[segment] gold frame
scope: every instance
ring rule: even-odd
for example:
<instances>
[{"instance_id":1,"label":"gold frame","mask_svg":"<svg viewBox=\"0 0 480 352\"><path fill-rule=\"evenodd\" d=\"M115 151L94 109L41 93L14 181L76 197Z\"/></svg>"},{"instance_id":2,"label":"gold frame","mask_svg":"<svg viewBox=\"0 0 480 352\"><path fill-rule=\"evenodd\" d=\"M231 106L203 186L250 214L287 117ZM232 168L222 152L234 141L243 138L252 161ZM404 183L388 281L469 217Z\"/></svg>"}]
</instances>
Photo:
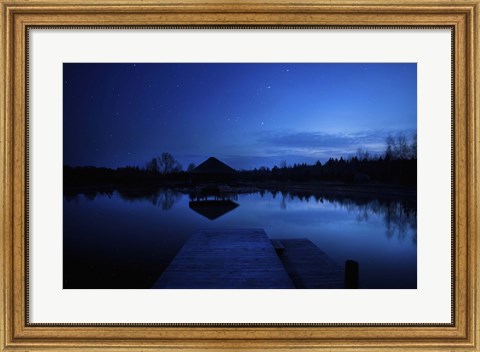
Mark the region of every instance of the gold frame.
<instances>
[{"instance_id":1,"label":"gold frame","mask_svg":"<svg viewBox=\"0 0 480 352\"><path fill-rule=\"evenodd\" d=\"M0 128L1 133L0 154L2 225L0 247L0 299L0 351L54 350L59 351L140 351L180 349L191 350L225 350L302 349L307 351L418 350L480 351L480 293L478 289L480 273L477 269L480 257L478 245L479 173L477 155L480 146L479 99L479 0L440 1L436 0L267 0L260 2L252 0L226 1L206 0L201 3L190 0L157 1L111 0L1 0L1 33ZM454 181L453 185L455 249L453 273L455 280L453 324L432 325L337 325L327 326L281 325L177 325L173 326L125 325L40 325L28 323L25 273L27 268L25 231L28 211L26 207L27 148L26 95L26 41L28 26L182 26L186 25L209 26L225 25L354 26L366 27L389 26L449 26L453 28L454 58L454 149Z\"/></svg>"}]
</instances>

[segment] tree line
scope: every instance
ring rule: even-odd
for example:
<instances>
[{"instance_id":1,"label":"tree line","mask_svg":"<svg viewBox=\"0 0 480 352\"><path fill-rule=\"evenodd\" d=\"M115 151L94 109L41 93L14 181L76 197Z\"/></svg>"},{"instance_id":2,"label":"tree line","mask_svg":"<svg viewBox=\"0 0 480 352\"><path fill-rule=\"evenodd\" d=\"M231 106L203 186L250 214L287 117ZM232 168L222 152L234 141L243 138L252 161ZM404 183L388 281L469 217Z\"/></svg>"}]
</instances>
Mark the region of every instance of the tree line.
<instances>
[{"instance_id":1,"label":"tree line","mask_svg":"<svg viewBox=\"0 0 480 352\"><path fill-rule=\"evenodd\" d=\"M416 186L417 166L417 142L415 134L409 142L403 133L394 137L390 135L386 138L385 152L380 155L374 155L361 148L358 149L356 155L346 159L342 158L331 158L323 164L319 161L313 164L297 163L287 167L286 162L282 162L280 167L276 166L272 168L264 167L248 171L240 171L240 179L252 182L266 182L270 181L287 182L291 181L295 182L334 181L349 183L366 183L372 181L393 184Z\"/></svg>"},{"instance_id":2,"label":"tree line","mask_svg":"<svg viewBox=\"0 0 480 352\"><path fill-rule=\"evenodd\" d=\"M288 166L285 161L278 166L256 168L252 170L246 170L238 171L234 180L236 182L260 183L277 182L313 182L317 181L357 183L379 182L383 183L416 186L417 162L417 146L416 135L409 141L402 133L395 137L387 136L385 143L385 151L381 154L374 155L363 149L359 148L355 156L348 158L331 158L323 164L319 161L312 164L298 163ZM116 169L97 167L76 167L64 166L64 186L89 186L118 184L149 185L171 183L188 185L190 180L190 174L195 168L195 164L189 164L185 171L182 166L169 152L165 152L160 155L149 160L144 167L132 166L121 167Z\"/></svg>"}]
</instances>

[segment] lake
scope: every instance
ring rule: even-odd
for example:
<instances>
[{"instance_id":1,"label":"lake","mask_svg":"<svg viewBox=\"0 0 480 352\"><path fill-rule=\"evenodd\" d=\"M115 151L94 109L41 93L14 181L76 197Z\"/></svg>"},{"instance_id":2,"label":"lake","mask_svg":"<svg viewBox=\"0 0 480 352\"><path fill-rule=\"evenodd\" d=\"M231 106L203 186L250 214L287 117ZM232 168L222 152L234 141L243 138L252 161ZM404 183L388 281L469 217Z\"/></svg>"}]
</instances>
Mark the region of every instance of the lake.
<instances>
[{"instance_id":1,"label":"lake","mask_svg":"<svg viewBox=\"0 0 480 352\"><path fill-rule=\"evenodd\" d=\"M63 227L64 288L151 288L158 278L194 232L199 229L236 228L263 228L270 239L308 239L342 267L347 259L359 262L359 288L383 289L416 289L417 283L416 200L390 199L384 195L379 198L363 196L354 193L337 195L318 192L292 192L264 191L237 194L221 204L198 201L191 196L172 189L159 189L154 191L128 191L88 192L65 195L63 202L64 222Z\"/></svg>"}]
</instances>

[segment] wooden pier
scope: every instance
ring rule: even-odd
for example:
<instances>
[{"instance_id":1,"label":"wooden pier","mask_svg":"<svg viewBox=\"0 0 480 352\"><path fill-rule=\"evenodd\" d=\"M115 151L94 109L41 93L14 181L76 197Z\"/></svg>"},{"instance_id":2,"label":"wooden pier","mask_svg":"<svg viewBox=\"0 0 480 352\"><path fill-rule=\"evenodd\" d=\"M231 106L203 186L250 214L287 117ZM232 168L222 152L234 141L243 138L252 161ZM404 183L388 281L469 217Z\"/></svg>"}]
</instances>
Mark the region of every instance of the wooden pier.
<instances>
[{"instance_id":1,"label":"wooden pier","mask_svg":"<svg viewBox=\"0 0 480 352\"><path fill-rule=\"evenodd\" d=\"M194 233L181 249L177 255L156 282L152 288L189 289L288 289L294 288L313 289L325 289L344 288L344 269L336 264L333 260L310 241L306 239L286 239L270 240L263 229L224 229L222 230L205 230Z\"/></svg>"},{"instance_id":2,"label":"wooden pier","mask_svg":"<svg viewBox=\"0 0 480 352\"><path fill-rule=\"evenodd\" d=\"M280 289L295 288L291 280L274 249L270 240L263 229L228 229L224 230L211 230L199 231L193 234L154 285L153 288L196 289L233 289L237 288L260 289Z\"/></svg>"},{"instance_id":3,"label":"wooden pier","mask_svg":"<svg viewBox=\"0 0 480 352\"><path fill-rule=\"evenodd\" d=\"M335 263L331 258L308 239L279 239L272 241L284 266L296 288L303 289L343 289L345 285L344 282L344 268Z\"/></svg>"}]
</instances>

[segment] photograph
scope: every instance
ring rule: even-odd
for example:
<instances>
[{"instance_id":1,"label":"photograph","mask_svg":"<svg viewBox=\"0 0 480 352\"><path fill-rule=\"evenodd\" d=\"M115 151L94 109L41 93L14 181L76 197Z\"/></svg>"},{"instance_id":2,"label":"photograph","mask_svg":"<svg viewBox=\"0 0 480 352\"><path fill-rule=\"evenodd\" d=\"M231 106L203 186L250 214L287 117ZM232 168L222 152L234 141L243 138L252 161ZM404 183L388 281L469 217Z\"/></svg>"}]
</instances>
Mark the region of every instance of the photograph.
<instances>
[{"instance_id":1,"label":"photograph","mask_svg":"<svg viewBox=\"0 0 480 352\"><path fill-rule=\"evenodd\" d=\"M409 62L387 63L296 63L216 63L73 63L64 62L63 72L63 289L417 289L417 64Z\"/></svg>"}]
</instances>

